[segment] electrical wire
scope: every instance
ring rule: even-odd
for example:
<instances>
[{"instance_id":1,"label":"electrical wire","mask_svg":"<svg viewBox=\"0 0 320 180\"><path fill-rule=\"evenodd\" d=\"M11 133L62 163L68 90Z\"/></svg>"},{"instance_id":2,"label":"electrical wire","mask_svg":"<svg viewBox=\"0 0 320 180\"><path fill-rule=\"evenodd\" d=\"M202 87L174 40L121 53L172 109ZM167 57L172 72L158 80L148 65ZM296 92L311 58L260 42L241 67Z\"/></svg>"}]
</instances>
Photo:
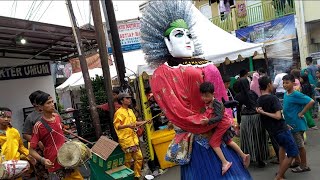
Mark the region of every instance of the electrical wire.
<instances>
[{"instance_id":1,"label":"electrical wire","mask_svg":"<svg viewBox=\"0 0 320 180\"><path fill-rule=\"evenodd\" d=\"M10 12L10 17L12 17L14 9L14 8L16 1L17 0L14 0L12 4L12 6Z\"/></svg>"},{"instance_id":2,"label":"electrical wire","mask_svg":"<svg viewBox=\"0 0 320 180\"><path fill-rule=\"evenodd\" d=\"M53 1L54 0L51 0L49 4L44 11L40 17L37 21L40 21L43 16L50 6Z\"/></svg>"},{"instance_id":3,"label":"electrical wire","mask_svg":"<svg viewBox=\"0 0 320 180\"><path fill-rule=\"evenodd\" d=\"M77 0L76 3L76 4L81 17L81 19L83 22L84 24L85 22L85 21L80 10L79 5Z\"/></svg>"},{"instance_id":4,"label":"electrical wire","mask_svg":"<svg viewBox=\"0 0 320 180\"><path fill-rule=\"evenodd\" d=\"M29 9L25 18L26 20L28 18L30 14L33 9L36 2L35 0L34 0L31 5Z\"/></svg>"},{"instance_id":5,"label":"electrical wire","mask_svg":"<svg viewBox=\"0 0 320 180\"><path fill-rule=\"evenodd\" d=\"M41 8L42 4L43 4L44 0L41 0L39 4L38 5L35 10L34 15L32 18L29 19L34 20L38 13Z\"/></svg>"},{"instance_id":6,"label":"electrical wire","mask_svg":"<svg viewBox=\"0 0 320 180\"><path fill-rule=\"evenodd\" d=\"M17 0L15 5L13 17L15 17L16 13L17 5L18 1Z\"/></svg>"}]
</instances>

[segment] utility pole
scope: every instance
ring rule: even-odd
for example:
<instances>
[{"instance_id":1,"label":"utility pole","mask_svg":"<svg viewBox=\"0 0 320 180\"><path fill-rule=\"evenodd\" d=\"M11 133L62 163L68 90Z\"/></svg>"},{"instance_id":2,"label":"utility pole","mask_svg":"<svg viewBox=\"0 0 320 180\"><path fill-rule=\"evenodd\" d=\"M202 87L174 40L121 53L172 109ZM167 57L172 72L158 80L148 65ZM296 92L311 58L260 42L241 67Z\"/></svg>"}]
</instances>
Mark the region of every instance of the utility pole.
<instances>
[{"instance_id":1,"label":"utility pole","mask_svg":"<svg viewBox=\"0 0 320 180\"><path fill-rule=\"evenodd\" d=\"M117 24L114 11L112 0L104 0L105 2L105 6L109 23L110 30L112 38L113 48L113 54L115 58L116 62L116 66L118 73L119 80L121 85L122 86L126 84L124 79L125 77L125 73L126 73L124 61L122 52L120 40L118 30Z\"/></svg>"},{"instance_id":2,"label":"utility pole","mask_svg":"<svg viewBox=\"0 0 320 180\"><path fill-rule=\"evenodd\" d=\"M79 56L80 64L85 84L85 88L87 93L89 103L89 107L91 116L95 130L96 136L99 139L102 134L102 132L100 122L99 115L97 111L96 104L91 81L89 74L89 73L85 56L81 39L80 31L76 23L76 21L73 10L71 2L71 0L66 0L66 3L70 18L71 21L74 38L77 46Z\"/></svg>"},{"instance_id":3,"label":"utility pole","mask_svg":"<svg viewBox=\"0 0 320 180\"><path fill-rule=\"evenodd\" d=\"M99 49L99 53L103 72L105 89L107 94L107 98L109 106L109 115L110 119L109 124L113 140L117 141L117 136L115 132L113 124L114 111L114 105L112 93L112 89L108 59L108 53L106 43L106 39L103 27L101 14L99 1L95 0L90 0L90 4L92 12L92 16L93 18L95 31Z\"/></svg>"},{"instance_id":4,"label":"utility pole","mask_svg":"<svg viewBox=\"0 0 320 180\"><path fill-rule=\"evenodd\" d=\"M105 19L105 24L106 32L105 30L106 38L107 43L109 40L111 48L113 50L114 48L112 40L112 36L111 35L109 21L107 12L106 7L105 1L101 1ZM115 56L113 56L115 65L116 67L117 75L118 79L120 79L119 75L120 73L118 71L117 60ZM110 53L109 51L108 53Z\"/></svg>"}]
</instances>

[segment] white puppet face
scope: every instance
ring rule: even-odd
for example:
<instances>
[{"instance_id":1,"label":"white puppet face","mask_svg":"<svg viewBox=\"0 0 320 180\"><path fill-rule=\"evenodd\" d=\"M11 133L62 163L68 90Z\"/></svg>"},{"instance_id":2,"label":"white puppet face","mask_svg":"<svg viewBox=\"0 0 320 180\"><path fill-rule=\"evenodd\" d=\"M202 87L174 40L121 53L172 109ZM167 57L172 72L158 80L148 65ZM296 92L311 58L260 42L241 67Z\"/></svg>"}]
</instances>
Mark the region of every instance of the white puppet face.
<instances>
[{"instance_id":1,"label":"white puppet face","mask_svg":"<svg viewBox=\"0 0 320 180\"><path fill-rule=\"evenodd\" d=\"M194 43L193 43L191 35L188 29L180 28L174 28L169 35L169 40L166 36L165 41L166 45L170 53L173 57L178 57L182 58L187 57L192 57L194 52Z\"/></svg>"}]
</instances>

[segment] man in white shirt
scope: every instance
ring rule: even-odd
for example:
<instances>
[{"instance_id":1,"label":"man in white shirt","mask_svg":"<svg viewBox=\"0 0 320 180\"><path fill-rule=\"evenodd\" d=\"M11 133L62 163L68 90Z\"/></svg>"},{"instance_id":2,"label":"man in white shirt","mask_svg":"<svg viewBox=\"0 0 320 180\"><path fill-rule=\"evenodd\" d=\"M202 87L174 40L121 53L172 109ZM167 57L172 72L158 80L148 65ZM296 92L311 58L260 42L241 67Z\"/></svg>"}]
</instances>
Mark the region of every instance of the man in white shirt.
<instances>
[{"instance_id":1,"label":"man in white shirt","mask_svg":"<svg viewBox=\"0 0 320 180\"><path fill-rule=\"evenodd\" d=\"M286 73L280 73L276 75L274 81L273 80L273 85L276 90L275 96L276 95L279 99L283 99L284 93L285 93L285 89L283 87L283 82L282 78L286 75L288 74Z\"/></svg>"}]
</instances>

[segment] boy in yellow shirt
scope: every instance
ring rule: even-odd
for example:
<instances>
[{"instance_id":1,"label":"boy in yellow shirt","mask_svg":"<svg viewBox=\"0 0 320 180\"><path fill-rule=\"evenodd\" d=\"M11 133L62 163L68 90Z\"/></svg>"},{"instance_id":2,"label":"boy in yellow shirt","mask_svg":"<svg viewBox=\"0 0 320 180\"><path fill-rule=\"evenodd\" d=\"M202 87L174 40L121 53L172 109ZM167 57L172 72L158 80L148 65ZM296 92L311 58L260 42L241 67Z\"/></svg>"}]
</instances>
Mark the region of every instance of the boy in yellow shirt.
<instances>
[{"instance_id":1,"label":"boy in yellow shirt","mask_svg":"<svg viewBox=\"0 0 320 180\"><path fill-rule=\"evenodd\" d=\"M145 121L136 121L136 117L133 111L128 107L131 103L131 97L129 94L125 93L120 93L118 96L118 101L121 106L116 112L114 116L114 127L118 137L119 143L121 147L125 152L125 165L130 168L131 164L131 160L134 159L134 171L135 177L136 179L140 177L141 175L141 170L143 162L143 158L139 145L139 140L137 135L134 130L135 127L145 123Z\"/></svg>"},{"instance_id":2,"label":"boy in yellow shirt","mask_svg":"<svg viewBox=\"0 0 320 180\"><path fill-rule=\"evenodd\" d=\"M2 107L0 107L0 136L1 156L3 161L16 160L20 160L20 155L22 154L26 156L27 158L29 155L29 150L26 148L24 146L18 130L12 127L10 122L11 122L12 111L8 108ZM21 179L23 178L18 178Z\"/></svg>"}]
</instances>

